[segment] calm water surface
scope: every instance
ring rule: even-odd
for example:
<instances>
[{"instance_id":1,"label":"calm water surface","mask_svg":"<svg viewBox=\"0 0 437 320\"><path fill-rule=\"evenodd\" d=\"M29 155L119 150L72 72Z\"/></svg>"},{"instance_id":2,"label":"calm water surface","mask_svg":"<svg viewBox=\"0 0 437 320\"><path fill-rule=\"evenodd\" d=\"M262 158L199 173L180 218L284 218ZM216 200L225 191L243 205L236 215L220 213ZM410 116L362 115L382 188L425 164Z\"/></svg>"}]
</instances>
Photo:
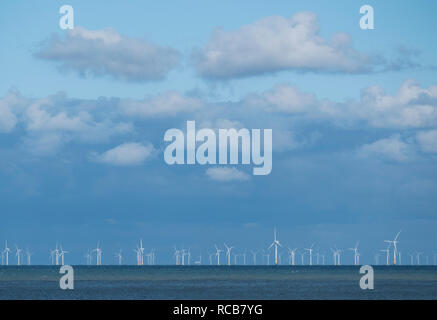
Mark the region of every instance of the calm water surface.
<instances>
[{"instance_id":1,"label":"calm water surface","mask_svg":"<svg viewBox=\"0 0 437 320\"><path fill-rule=\"evenodd\" d=\"M49 266L0 266L0 299L437 299L437 266L375 266L375 290L361 290L359 286L359 267L349 266L233 266L142 266L74 266L75 284L74 290L60 290L59 285L59 267Z\"/></svg>"}]
</instances>

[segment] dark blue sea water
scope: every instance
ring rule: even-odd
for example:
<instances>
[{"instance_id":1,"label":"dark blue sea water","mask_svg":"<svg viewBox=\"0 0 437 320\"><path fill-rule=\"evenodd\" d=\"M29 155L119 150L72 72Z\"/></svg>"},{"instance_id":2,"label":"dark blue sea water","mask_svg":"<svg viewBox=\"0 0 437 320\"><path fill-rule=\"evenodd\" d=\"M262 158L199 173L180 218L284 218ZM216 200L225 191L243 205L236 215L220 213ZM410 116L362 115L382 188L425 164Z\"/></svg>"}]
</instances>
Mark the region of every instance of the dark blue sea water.
<instances>
[{"instance_id":1,"label":"dark blue sea water","mask_svg":"<svg viewBox=\"0 0 437 320\"><path fill-rule=\"evenodd\" d=\"M59 267L49 266L0 266L0 299L437 299L437 267L425 266L374 266L375 280L375 290L362 290L359 285L359 267L347 266L206 266L74 266L75 281L73 290L61 290L59 286Z\"/></svg>"}]
</instances>

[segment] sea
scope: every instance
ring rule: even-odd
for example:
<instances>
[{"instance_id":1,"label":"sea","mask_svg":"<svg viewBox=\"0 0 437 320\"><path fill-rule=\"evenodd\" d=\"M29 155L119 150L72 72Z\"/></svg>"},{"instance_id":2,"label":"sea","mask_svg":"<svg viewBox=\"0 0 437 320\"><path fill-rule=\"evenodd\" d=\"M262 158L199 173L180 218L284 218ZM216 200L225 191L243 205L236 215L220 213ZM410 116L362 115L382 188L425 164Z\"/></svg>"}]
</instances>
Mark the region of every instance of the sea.
<instances>
[{"instance_id":1,"label":"sea","mask_svg":"<svg viewBox=\"0 0 437 320\"><path fill-rule=\"evenodd\" d=\"M59 273L60 266L0 266L0 299L112 299L163 299L167 300L214 299L239 299L243 300L254 299L258 300L289 299L295 300L306 299L363 299L367 300L380 299L437 299L437 266L374 266L374 289L363 290L360 286L360 266L354 266L87 266L73 266L74 274L74 289L60 289L60 278L64 275Z\"/></svg>"}]
</instances>

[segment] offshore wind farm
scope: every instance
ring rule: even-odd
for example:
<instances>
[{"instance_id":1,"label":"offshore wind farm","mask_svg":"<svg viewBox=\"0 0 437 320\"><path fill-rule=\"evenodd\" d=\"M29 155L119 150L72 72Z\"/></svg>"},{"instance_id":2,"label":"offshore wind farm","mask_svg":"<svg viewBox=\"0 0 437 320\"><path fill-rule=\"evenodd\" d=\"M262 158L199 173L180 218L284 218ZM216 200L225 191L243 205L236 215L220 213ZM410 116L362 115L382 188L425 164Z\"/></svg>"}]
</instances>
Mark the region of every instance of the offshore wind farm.
<instances>
[{"instance_id":1,"label":"offshore wind farm","mask_svg":"<svg viewBox=\"0 0 437 320\"><path fill-rule=\"evenodd\" d=\"M321 266L330 265L334 266L349 265L359 266L362 256L359 249L360 241L356 242L354 246L343 249L334 244L329 246L324 242L322 246L314 243L307 247L298 248L291 245L286 246L281 244L277 230L274 227L271 245L259 248L247 248L229 245L225 241L221 244L215 243L204 249L193 253L191 247L176 245L160 253L153 247L145 248L142 237L134 248L120 248L114 252L104 252L102 245L103 241L97 241L96 245L83 250L83 261L68 261L67 254L71 252L64 249L62 243L57 241L53 249L47 250L47 265L61 266L67 264L95 266L110 265L118 265L147 266L160 265L193 266L207 265L212 266L254 265L276 266L280 265L299 266ZM399 265L421 266L437 265L437 251L431 252L423 252L419 249L405 252L405 256L409 256L410 260L406 259L402 262L402 253L399 249L401 230L390 240L381 240L381 248L374 248L374 255L367 257L370 265L401 266ZM23 249L16 245L11 249L5 239L4 246L1 250L1 266L7 266L14 265L19 266L32 265L31 258L36 253L27 248ZM165 261L160 263L159 256ZM296 255L300 255L301 259L296 259Z\"/></svg>"},{"instance_id":2,"label":"offshore wind farm","mask_svg":"<svg viewBox=\"0 0 437 320\"><path fill-rule=\"evenodd\" d=\"M329 246L325 243L321 246L314 242L300 248L291 246L275 227L271 239L265 239L266 246L257 248L238 247L229 241L211 244L203 250L193 250L192 246L176 245L161 252L145 243L141 237L132 248L120 248L116 251L105 250L103 239L83 250L83 262L77 263L68 260L69 251L60 240L50 249L43 253L47 258L47 264L33 265L31 258L34 253L30 248L23 249L16 245L12 246L6 240L2 249L2 264L0 268L0 299L437 299L437 253L417 251L405 252L410 259L402 261L402 237L401 230L387 240L381 239L379 248L374 248L374 255L370 257L375 285L374 290L362 290L359 285L361 276L361 256L362 240L349 247ZM74 290L60 290L58 284L60 271L67 263L74 269Z\"/></svg>"}]
</instances>

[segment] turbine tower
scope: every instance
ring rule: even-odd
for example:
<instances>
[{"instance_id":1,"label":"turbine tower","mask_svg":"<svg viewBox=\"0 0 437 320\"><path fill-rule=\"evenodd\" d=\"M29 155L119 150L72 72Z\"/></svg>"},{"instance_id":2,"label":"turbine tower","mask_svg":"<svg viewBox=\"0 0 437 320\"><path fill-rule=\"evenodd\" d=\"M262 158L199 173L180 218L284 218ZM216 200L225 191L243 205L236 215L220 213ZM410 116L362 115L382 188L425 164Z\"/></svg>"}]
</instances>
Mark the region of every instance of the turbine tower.
<instances>
[{"instance_id":1,"label":"turbine tower","mask_svg":"<svg viewBox=\"0 0 437 320\"><path fill-rule=\"evenodd\" d=\"M416 254L417 264L418 265L420 265L420 257L423 253L424 252L419 252Z\"/></svg>"},{"instance_id":2,"label":"turbine tower","mask_svg":"<svg viewBox=\"0 0 437 320\"><path fill-rule=\"evenodd\" d=\"M115 254L115 256L118 260L118 265L121 265L122 263L122 250L120 249L118 253Z\"/></svg>"},{"instance_id":3,"label":"turbine tower","mask_svg":"<svg viewBox=\"0 0 437 320\"><path fill-rule=\"evenodd\" d=\"M381 252L385 252L386 254L386 264L388 267L389 263L389 247L386 249L381 250Z\"/></svg>"},{"instance_id":4,"label":"turbine tower","mask_svg":"<svg viewBox=\"0 0 437 320\"><path fill-rule=\"evenodd\" d=\"M305 251L306 249L309 253L309 264L311 267L312 263L312 255L314 243L313 243L310 248L304 248Z\"/></svg>"},{"instance_id":5,"label":"turbine tower","mask_svg":"<svg viewBox=\"0 0 437 320\"><path fill-rule=\"evenodd\" d=\"M229 267L231 264L231 249L235 248L233 247L228 247L225 242L224 245L225 246L227 251L226 250L227 264Z\"/></svg>"},{"instance_id":6,"label":"turbine tower","mask_svg":"<svg viewBox=\"0 0 437 320\"><path fill-rule=\"evenodd\" d=\"M385 240L385 242L389 243L389 247L392 243L394 248L393 255L393 262L395 266L397 263L396 259L397 257L397 244L398 240L397 240L401 232L400 230L396 235L394 239L395 240Z\"/></svg>"},{"instance_id":7,"label":"turbine tower","mask_svg":"<svg viewBox=\"0 0 437 320\"><path fill-rule=\"evenodd\" d=\"M98 241L96 248L92 251L95 252L96 252L96 265L99 266L102 264L102 251L100 247L100 243Z\"/></svg>"},{"instance_id":8,"label":"turbine tower","mask_svg":"<svg viewBox=\"0 0 437 320\"><path fill-rule=\"evenodd\" d=\"M9 247L8 249L7 241L6 239L5 244L5 248L3 252L5 253L5 258L6 266L8 265L8 261L10 260L8 260L10 249Z\"/></svg>"},{"instance_id":9,"label":"turbine tower","mask_svg":"<svg viewBox=\"0 0 437 320\"><path fill-rule=\"evenodd\" d=\"M32 255L34 254L30 252L28 248L26 251L27 261L27 265L31 265L31 255Z\"/></svg>"},{"instance_id":10,"label":"turbine tower","mask_svg":"<svg viewBox=\"0 0 437 320\"><path fill-rule=\"evenodd\" d=\"M17 247L19 246L16 246L16 251L17 261L17 265L20 266L21 264L21 254L22 250Z\"/></svg>"},{"instance_id":11,"label":"turbine tower","mask_svg":"<svg viewBox=\"0 0 437 320\"><path fill-rule=\"evenodd\" d=\"M253 265L256 265L256 258L257 252L253 251L251 251L251 252L253 259Z\"/></svg>"},{"instance_id":12,"label":"turbine tower","mask_svg":"<svg viewBox=\"0 0 437 320\"><path fill-rule=\"evenodd\" d=\"M59 254L61 258L61 265L64 265L64 255L69 252L67 251L63 250L62 246L60 246L60 250Z\"/></svg>"},{"instance_id":13,"label":"turbine tower","mask_svg":"<svg viewBox=\"0 0 437 320\"><path fill-rule=\"evenodd\" d=\"M358 248L359 242L357 242L354 248L350 248L348 249L354 252L354 265L358 265L359 256L358 253Z\"/></svg>"},{"instance_id":14,"label":"turbine tower","mask_svg":"<svg viewBox=\"0 0 437 320\"><path fill-rule=\"evenodd\" d=\"M270 245L268 249L272 248L274 245L275 251L275 265L279 264L278 263L278 246L282 246L278 240L277 241L276 229L275 227L274 232L274 240L272 244Z\"/></svg>"},{"instance_id":15,"label":"turbine tower","mask_svg":"<svg viewBox=\"0 0 437 320\"><path fill-rule=\"evenodd\" d=\"M215 245L216 251L216 255L215 253L217 260L217 265L220 265L220 253L223 251L221 250L216 246L218 245Z\"/></svg>"},{"instance_id":16,"label":"turbine tower","mask_svg":"<svg viewBox=\"0 0 437 320\"><path fill-rule=\"evenodd\" d=\"M294 267L295 263L295 255L297 248L291 249L290 247L289 249L290 261L290 265L293 265Z\"/></svg>"}]
</instances>

